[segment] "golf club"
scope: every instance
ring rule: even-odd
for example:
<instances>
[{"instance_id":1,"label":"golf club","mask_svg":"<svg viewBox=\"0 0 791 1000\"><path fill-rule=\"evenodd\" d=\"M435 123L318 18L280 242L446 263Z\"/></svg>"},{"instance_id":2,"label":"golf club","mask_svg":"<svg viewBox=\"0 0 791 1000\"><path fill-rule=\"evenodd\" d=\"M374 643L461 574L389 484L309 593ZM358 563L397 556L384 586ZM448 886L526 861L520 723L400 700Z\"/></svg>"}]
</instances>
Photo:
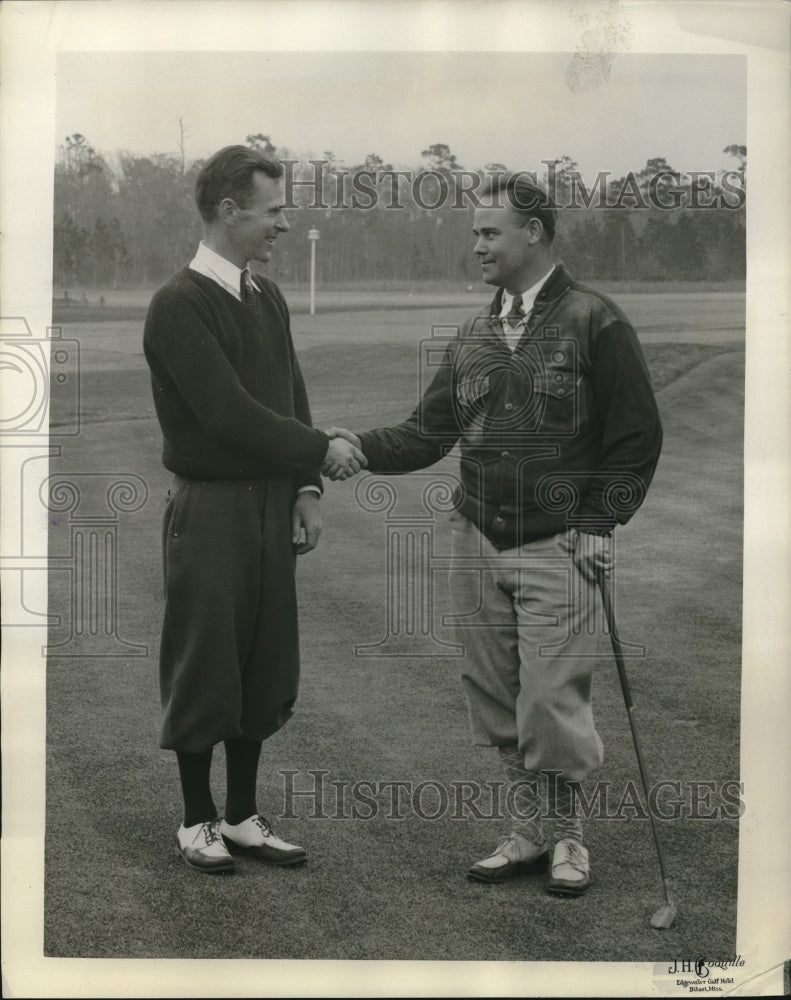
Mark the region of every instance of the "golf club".
<instances>
[{"instance_id":1,"label":"golf club","mask_svg":"<svg viewBox=\"0 0 791 1000\"><path fill-rule=\"evenodd\" d=\"M646 801L647 808L661 873L666 902L656 910L650 921L652 927L658 929L668 929L674 924L677 914L677 907L669 887L664 855L655 818L650 808L649 795L650 785L638 734L634 704L628 682L621 643L617 632L612 601L611 581L609 571L603 569L598 575L598 582L602 597L605 615L628 716Z\"/></svg>"}]
</instances>

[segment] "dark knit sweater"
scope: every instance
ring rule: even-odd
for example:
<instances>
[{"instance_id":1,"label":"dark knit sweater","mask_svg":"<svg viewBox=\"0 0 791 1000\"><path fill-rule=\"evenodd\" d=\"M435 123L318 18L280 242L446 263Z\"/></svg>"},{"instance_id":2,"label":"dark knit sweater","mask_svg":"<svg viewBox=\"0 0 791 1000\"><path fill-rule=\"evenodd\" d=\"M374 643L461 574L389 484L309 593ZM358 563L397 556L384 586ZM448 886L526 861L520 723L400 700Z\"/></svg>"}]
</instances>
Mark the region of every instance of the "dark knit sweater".
<instances>
[{"instance_id":1,"label":"dark knit sweater","mask_svg":"<svg viewBox=\"0 0 791 1000\"><path fill-rule=\"evenodd\" d=\"M296 488L309 484L321 486L320 467L328 446L328 436L313 427L303 378L293 349L287 305L275 283L259 276L258 313L229 294L213 280L184 267L154 294L149 307L144 330L144 353L150 368L155 407L164 437L163 462L166 468L185 477L200 480L241 479L292 476Z\"/></svg>"}]
</instances>

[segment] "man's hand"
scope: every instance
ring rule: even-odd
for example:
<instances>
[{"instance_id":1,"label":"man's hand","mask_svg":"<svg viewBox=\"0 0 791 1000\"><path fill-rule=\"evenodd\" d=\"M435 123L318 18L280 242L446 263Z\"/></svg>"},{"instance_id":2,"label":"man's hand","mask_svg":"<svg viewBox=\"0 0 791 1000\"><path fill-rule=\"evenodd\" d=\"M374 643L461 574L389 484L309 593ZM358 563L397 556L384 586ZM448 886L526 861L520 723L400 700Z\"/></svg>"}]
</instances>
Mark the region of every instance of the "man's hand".
<instances>
[{"instance_id":1,"label":"man's hand","mask_svg":"<svg viewBox=\"0 0 791 1000\"><path fill-rule=\"evenodd\" d=\"M305 554L316 547L322 528L322 521L319 498L315 492L305 490L298 495L292 509L292 542L297 555Z\"/></svg>"},{"instance_id":2,"label":"man's hand","mask_svg":"<svg viewBox=\"0 0 791 1000\"><path fill-rule=\"evenodd\" d=\"M342 481L356 474L368 466L367 460L359 447L359 438L347 431L337 428L332 428L326 433L330 433L331 439L322 467L322 474L334 481ZM356 445L351 439L356 439Z\"/></svg>"},{"instance_id":3,"label":"man's hand","mask_svg":"<svg viewBox=\"0 0 791 1000\"><path fill-rule=\"evenodd\" d=\"M361 450L361 442L359 437L351 431L345 428L333 426L325 430L325 433L331 438L342 438L349 442L359 450Z\"/></svg>"},{"instance_id":4,"label":"man's hand","mask_svg":"<svg viewBox=\"0 0 791 1000\"><path fill-rule=\"evenodd\" d=\"M575 536L573 554L573 561L588 582L596 584L601 573L610 571L613 566L613 538L609 535L599 535L586 532L574 531Z\"/></svg>"}]
</instances>

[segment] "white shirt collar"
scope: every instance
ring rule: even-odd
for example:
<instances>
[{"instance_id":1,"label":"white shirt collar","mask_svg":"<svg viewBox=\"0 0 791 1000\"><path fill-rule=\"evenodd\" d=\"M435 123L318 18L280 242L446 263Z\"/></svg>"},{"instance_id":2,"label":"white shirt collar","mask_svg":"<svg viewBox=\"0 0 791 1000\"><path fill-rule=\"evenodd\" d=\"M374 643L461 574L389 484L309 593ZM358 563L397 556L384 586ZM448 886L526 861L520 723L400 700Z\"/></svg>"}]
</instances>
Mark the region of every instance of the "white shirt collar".
<instances>
[{"instance_id":1,"label":"white shirt collar","mask_svg":"<svg viewBox=\"0 0 791 1000\"><path fill-rule=\"evenodd\" d=\"M555 265L553 264L549 271L535 283L522 293L522 308L527 319L534 305L535 300L543 286L553 272ZM502 320L507 316L510 311L514 296L503 288L503 292L499 316Z\"/></svg>"},{"instance_id":2,"label":"white shirt collar","mask_svg":"<svg viewBox=\"0 0 791 1000\"><path fill-rule=\"evenodd\" d=\"M213 280L241 302L241 282L244 271L238 267L232 262L213 251L205 242L201 241L194 257L190 263L189 268Z\"/></svg>"}]
</instances>

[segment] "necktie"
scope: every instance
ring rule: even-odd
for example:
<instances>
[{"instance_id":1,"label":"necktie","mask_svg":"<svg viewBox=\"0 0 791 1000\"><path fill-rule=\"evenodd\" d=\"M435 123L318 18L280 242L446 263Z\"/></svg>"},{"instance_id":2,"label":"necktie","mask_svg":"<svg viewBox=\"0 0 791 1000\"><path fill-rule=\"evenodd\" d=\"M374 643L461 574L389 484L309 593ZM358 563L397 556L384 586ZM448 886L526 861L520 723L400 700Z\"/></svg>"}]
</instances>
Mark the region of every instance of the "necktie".
<instances>
[{"instance_id":1,"label":"necktie","mask_svg":"<svg viewBox=\"0 0 791 1000\"><path fill-rule=\"evenodd\" d=\"M514 329L524 318L524 312L522 308L522 295L517 293L513 298L509 312L506 317L508 324Z\"/></svg>"},{"instance_id":2,"label":"necktie","mask_svg":"<svg viewBox=\"0 0 791 1000\"><path fill-rule=\"evenodd\" d=\"M257 293L257 289L255 284L252 279L251 272L247 268L243 270L240 285L240 294L243 305L255 315L256 319L261 323L264 319L264 311L261 300Z\"/></svg>"},{"instance_id":3,"label":"necktie","mask_svg":"<svg viewBox=\"0 0 791 1000\"><path fill-rule=\"evenodd\" d=\"M240 293L242 302L248 306L254 309L256 301L250 272L247 267L241 272Z\"/></svg>"}]
</instances>

